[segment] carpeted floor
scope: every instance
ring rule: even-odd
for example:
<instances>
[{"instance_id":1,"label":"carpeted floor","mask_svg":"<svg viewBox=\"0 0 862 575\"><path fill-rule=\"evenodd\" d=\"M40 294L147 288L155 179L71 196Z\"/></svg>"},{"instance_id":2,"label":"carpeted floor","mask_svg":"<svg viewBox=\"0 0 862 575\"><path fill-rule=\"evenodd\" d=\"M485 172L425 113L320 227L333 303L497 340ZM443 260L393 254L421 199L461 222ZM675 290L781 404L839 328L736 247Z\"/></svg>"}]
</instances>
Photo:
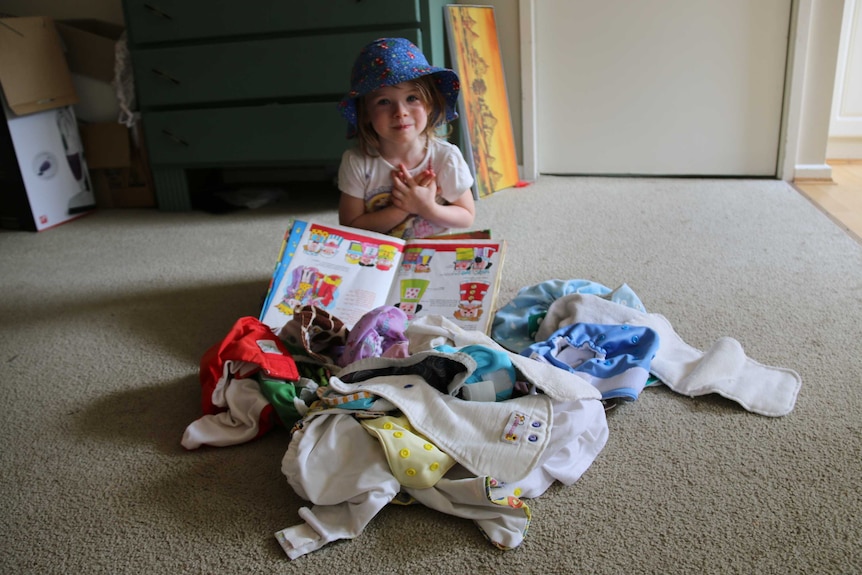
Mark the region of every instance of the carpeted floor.
<instances>
[{"instance_id":1,"label":"carpeted floor","mask_svg":"<svg viewBox=\"0 0 862 575\"><path fill-rule=\"evenodd\" d=\"M272 534L296 523L301 505L279 470L290 436L282 429L242 446L184 451L178 442L185 427L199 415L198 360L205 349L220 340L238 317L257 314L282 235L291 217L336 222L336 196L318 193L306 200L300 185L277 205L226 214L102 211L40 234L0 231L0 492L0 572L12 574L225 573L582 573L605 574L671 573L850 574L862 570L862 247L789 186L779 181L567 178L544 177L530 187L503 191L479 202L476 228L489 227L509 243L499 304L507 303L520 288L551 279L588 279L613 288L627 282L651 312L664 314L684 341L702 350L724 335L739 339L749 357L765 364L795 369L804 380L794 411L783 418L761 417L717 396L688 398L663 387L646 389L638 400L609 412L610 441L584 476L570 488L557 485L530 503L533 520L523 545L507 553L491 546L472 522L419 507L386 507L356 540L338 542L291 563Z\"/></svg>"}]
</instances>

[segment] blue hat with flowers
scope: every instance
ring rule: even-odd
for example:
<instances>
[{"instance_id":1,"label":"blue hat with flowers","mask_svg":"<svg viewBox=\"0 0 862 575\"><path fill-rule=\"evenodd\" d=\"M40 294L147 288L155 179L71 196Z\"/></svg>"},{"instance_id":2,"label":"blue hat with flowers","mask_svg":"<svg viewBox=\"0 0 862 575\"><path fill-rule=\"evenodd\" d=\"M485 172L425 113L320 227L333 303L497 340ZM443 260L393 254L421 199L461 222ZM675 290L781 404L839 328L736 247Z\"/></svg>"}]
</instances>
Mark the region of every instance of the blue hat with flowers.
<instances>
[{"instance_id":1,"label":"blue hat with flowers","mask_svg":"<svg viewBox=\"0 0 862 575\"><path fill-rule=\"evenodd\" d=\"M456 108L460 85L457 74L449 69L432 66L416 45L404 38L379 38L362 49L354 64L351 75L351 89L338 105L340 112L349 123L348 137L356 136L357 116L356 99L382 87L395 85L429 75L434 75L433 80L443 95L446 102L445 118L448 123L458 118Z\"/></svg>"}]
</instances>

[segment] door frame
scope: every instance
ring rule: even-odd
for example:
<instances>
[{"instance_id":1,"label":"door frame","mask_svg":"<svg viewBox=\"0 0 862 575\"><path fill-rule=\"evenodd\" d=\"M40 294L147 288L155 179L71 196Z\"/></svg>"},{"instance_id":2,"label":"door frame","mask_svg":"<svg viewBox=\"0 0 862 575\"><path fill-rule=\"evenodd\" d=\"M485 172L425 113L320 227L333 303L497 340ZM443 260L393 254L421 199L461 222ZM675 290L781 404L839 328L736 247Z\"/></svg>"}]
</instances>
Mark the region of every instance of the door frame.
<instances>
[{"instance_id":1,"label":"door frame","mask_svg":"<svg viewBox=\"0 0 862 575\"><path fill-rule=\"evenodd\" d=\"M796 177L824 177L823 170L827 171L825 178L831 178L831 168L824 162L820 165L796 165L803 113L813 112L804 100L804 82L808 59L818 48L816 40L811 38L812 11L815 0L791 0L791 18L783 104L777 166L775 177L790 182ZM519 0L519 18L521 43L522 135L523 179L535 181L538 177L538 149L536 55L535 6L537 0ZM829 91L829 102L831 103L832 87L821 88Z\"/></svg>"}]
</instances>

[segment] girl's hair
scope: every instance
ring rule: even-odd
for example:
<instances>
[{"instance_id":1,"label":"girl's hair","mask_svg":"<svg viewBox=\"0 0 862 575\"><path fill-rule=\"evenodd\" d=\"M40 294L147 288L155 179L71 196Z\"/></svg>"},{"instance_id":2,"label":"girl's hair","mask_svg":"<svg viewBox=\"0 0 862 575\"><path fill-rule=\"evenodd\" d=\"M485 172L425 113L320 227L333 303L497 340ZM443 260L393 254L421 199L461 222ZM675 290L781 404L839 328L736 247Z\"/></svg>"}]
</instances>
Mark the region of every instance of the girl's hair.
<instances>
[{"instance_id":1,"label":"girl's hair","mask_svg":"<svg viewBox=\"0 0 862 575\"><path fill-rule=\"evenodd\" d=\"M417 78L407 82L418 90L420 99L429 111L428 122L423 133L430 138L438 137L438 128L446 124L446 100L430 75ZM364 155L373 156L379 155L379 137L372 127L367 110L366 99L370 97L373 93L356 98L357 118L357 137L360 150Z\"/></svg>"}]
</instances>

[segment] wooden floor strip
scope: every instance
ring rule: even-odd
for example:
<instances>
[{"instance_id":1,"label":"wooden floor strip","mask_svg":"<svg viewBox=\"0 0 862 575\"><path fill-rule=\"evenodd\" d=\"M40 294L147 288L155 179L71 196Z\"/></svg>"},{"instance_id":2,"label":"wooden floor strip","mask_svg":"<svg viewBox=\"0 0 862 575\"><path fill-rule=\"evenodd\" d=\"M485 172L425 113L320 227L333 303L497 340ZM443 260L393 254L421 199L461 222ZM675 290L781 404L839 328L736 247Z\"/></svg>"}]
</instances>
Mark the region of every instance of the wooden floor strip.
<instances>
[{"instance_id":1,"label":"wooden floor strip","mask_svg":"<svg viewBox=\"0 0 862 575\"><path fill-rule=\"evenodd\" d=\"M832 168L832 180L826 181L805 179L794 181L794 187L816 205L858 241L862 244L862 160L828 160L827 162Z\"/></svg>"}]
</instances>

